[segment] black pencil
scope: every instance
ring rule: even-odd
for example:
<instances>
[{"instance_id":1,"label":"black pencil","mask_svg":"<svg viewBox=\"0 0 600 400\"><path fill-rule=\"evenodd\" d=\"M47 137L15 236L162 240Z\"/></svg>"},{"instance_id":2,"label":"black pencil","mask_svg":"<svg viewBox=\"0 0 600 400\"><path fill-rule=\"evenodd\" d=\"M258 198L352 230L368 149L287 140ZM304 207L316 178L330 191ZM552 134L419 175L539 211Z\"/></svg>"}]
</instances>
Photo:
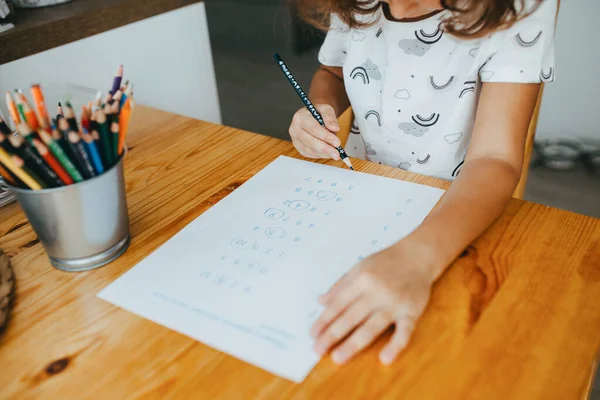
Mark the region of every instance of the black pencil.
<instances>
[{"instance_id":1,"label":"black pencil","mask_svg":"<svg viewBox=\"0 0 600 400\"><path fill-rule=\"evenodd\" d=\"M84 179L89 179L96 176L88 156L84 149L79 136L77 133L70 130L69 125L66 119L62 118L59 122L59 129L64 138L69 150L69 155Z\"/></svg>"},{"instance_id":2,"label":"black pencil","mask_svg":"<svg viewBox=\"0 0 600 400\"><path fill-rule=\"evenodd\" d=\"M325 123L321 115L310 100L300 85L296 80L285 63L279 55L280 54L275 54L273 57L284 74L290 83L294 88L308 110L321 126L326 127ZM354 170L351 162L342 146L340 146L335 149L339 152L342 161L352 170Z\"/></svg>"},{"instance_id":3,"label":"black pencil","mask_svg":"<svg viewBox=\"0 0 600 400\"><path fill-rule=\"evenodd\" d=\"M0 133L4 134L8 136L12 135L12 131L11 130L8 126L0 113Z\"/></svg>"},{"instance_id":4,"label":"black pencil","mask_svg":"<svg viewBox=\"0 0 600 400\"><path fill-rule=\"evenodd\" d=\"M39 186L39 189L45 189L51 187L44 179L39 176L31 169L27 166L22 158L17 155L12 155L11 159L15 167L19 169L24 173L22 181L26 183L31 189L35 189L35 185ZM29 180L25 180L26 177Z\"/></svg>"},{"instance_id":5,"label":"black pencil","mask_svg":"<svg viewBox=\"0 0 600 400\"><path fill-rule=\"evenodd\" d=\"M67 105L65 113L64 111L64 116L67 120L69 127L70 131L79 132L79 128L75 114L74 110L70 102L68 101L67 100L66 107Z\"/></svg>"},{"instance_id":6,"label":"black pencil","mask_svg":"<svg viewBox=\"0 0 600 400\"><path fill-rule=\"evenodd\" d=\"M109 122L107 116L101 108L96 113L95 120L97 124L99 133L102 151L104 155L103 159L106 169L110 169L114 164L115 162L112 151L112 140L110 130Z\"/></svg>"},{"instance_id":7,"label":"black pencil","mask_svg":"<svg viewBox=\"0 0 600 400\"><path fill-rule=\"evenodd\" d=\"M97 176L89 156L85 149L82 140L80 136L77 132L70 131L68 135L68 140L70 145L71 145L76 156L80 161L83 167L83 174L89 178Z\"/></svg>"}]
</instances>

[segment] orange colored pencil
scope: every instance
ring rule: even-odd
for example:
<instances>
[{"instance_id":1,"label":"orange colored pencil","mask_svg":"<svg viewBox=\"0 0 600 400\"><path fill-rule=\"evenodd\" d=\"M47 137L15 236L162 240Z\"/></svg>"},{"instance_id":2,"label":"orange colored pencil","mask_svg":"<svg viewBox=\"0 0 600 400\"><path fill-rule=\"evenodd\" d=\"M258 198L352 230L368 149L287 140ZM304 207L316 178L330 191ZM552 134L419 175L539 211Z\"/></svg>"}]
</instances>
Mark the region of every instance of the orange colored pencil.
<instances>
[{"instance_id":1,"label":"orange colored pencil","mask_svg":"<svg viewBox=\"0 0 600 400\"><path fill-rule=\"evenodd\" d=\"M5 97L10 116L13 121L14 126L16 126L20 125L22 121L21 120L17 106L10 92L7 91Z\"/></svg>"},{"instance_id":2,"label":"orange colored pencil","mask_svg":"<svg viewBox=\"0 0 600 400\"><path fill-rule=\"evenodd\" d=\"M55 171L64 184L69 185L73 184L74 182L70 175L69 175L55 157L51 154L49 150L38 138L32 140L32 142L38 152L45 162L49 165L51 169Z\"/></svg>"},{"instance_id":3,"label":"orange colored pencil","mask_svg":"<svg viewBox=\"0 0 600 400\"><path fill-rule=\"evenodd\" d=\"M51 125L50 119L42 90L40 84L36 84L31 86L30 90L35 103L39 119L41 125L43 129L49 130Z\"/></svg>"},{"instance_id":4,"label":"orange colored pencil","mask_svg":"<svg viewBox=\"0 0 600 400\"><path fill-rule=\"evenodd\" d=\"M25 121L34 132L37 132L40 128L40 124L38 120L37 116L35 112L30 105L25 95L21 90L16 91L17 105L21 107L22 111L22 116L24 117Z\"/></svg>"},{"instance_id":5,"label":"orange colored pencil","mask_svg":"<svg viewBox=\"0 0 600 400\"><path fill-rule=\"evenodd\" d=\"M118 146L118 156L122 155L124 151L125 141L128 130L132 109L132 102L131 98L128 98L123 106L123 107L119 116L119 120L120 130Z\"/></svg>"},{"instance_id":6,"label":"orange colored pencil","mask_svg":"<svg viewBox=\"0 0 600 400\"><path fill-rule=\"evenodd\" d=\"M0 175L5 181L14 186L18 186L17 182L16 182L7 170L0 164Z\"/></svg>"}]
</instances>

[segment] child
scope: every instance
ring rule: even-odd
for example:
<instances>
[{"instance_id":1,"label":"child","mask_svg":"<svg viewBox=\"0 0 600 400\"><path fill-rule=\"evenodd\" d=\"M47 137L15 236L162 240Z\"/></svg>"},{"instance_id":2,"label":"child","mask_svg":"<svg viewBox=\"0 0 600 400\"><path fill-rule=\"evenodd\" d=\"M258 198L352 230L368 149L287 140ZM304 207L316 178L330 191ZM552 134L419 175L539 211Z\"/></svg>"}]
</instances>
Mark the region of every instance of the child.
<instances>
[{"instance_id":1,"label":"child","mask_svg":"<svg viewBox=\"0 0 600 400\"><path fill-rule=\"evenodd\" d=\"M316 351L322 355L331 349L334 362L344 364L392 325L396 326L394 334L379 356L383 363L390 364L408 342L417 321L427 305L432 284L455 258L499 216L515 189L521 174L526 136L542 82L554 81L553 37L558 0L441 0L311 0L297 0L298 10L310 20L319 24L319 17L331 15L328 34L318 57L322 65L314 76L310 96L325 119L327 129L320 127L306 109L298 110L293 119L289 131L296 149L306 157L340 159L335 147L339 146L337 117L351 105L356 117L355 126L346 146L348 154L395 167L453 181L440 206L410 235L393 246L372 256L357 266L320 299L326 309L312 328Z\"/></svg>"}]
</instances>

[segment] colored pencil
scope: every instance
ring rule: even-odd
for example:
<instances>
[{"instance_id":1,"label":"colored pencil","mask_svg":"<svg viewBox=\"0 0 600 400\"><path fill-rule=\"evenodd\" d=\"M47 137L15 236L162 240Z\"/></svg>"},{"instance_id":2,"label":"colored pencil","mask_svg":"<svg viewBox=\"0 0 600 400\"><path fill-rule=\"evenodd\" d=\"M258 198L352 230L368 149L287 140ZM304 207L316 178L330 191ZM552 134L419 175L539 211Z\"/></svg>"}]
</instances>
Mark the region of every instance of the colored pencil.
<instances>
[{"instance_id":1,"label":"colored pencil","mask_svg":"<svg viewBox=\"0 0 600 400\"><path fill-rule=\"evenodd\" d=\"M101 159L104 167L107 168L109 164L104 151L103 144L100 137L99 130L99 126L96 120L97 111L93 111L90 118L90 125L89 129L90 131L90 135L93 139Z\"/></svg>"},{"instance_id":2,"label":"colored pencil","mask_svg":"<svg viewBox=\"0 0 600 400\"><path fill-rule=\"evenodd\" d=\"M71 145L68 140L68 134L70 129L70 125L66 119L64 115L64 109L61 103L59 101L57 110L56 123L62 139L60 142L68 156L73 160L77 166L79 171L82 172L82 166L78 164L76 160L76 156L73 152L73 149ZM62 122L64 120L67 122L65 126ZM63 130L62 127L67 127Z\"/></svg>"},{"instance_id":3,"label":"colored pencil","mask_svg":"<svg viewBox=\"0 0 600 400\"><path fill-rule=\"evenodd\" d=\"M70 101L67 101L65 110L64 115L68 122L70 131L77 132L79 132L79 128L75 114L74 110Z\"/></svg>"},{"instance_id":4,"label":"colored pencil","mask_svg":"<svg viewBox=\"0 0 600 400\"><path fill-rule=\"evenodd\" d=\"M61 121L55 120L53 123L51 130L51 134L53 139L62 149L65 152L66 156L70 157L70 149L68 144L65 138L62 133L58 128L59 122Z\"/></svg>"},{"instance_id":5,"label":"colored pencil","mask_svg":"<svg viewBox=\"0 0 600 400\"><path fill-rule=\"evenodd\" d=\"M16 150L12 144L9 140L9 138L13 136L12 134L8 135L0 134L0 147L1 147L6 151L12 154L16 154Z\"/></svg>"},{"instance_id":6,"label":"colored pencil","mask_svg":"<svg viewBox=\"0 0 600 400\"><path fill-rule=\"evenodd\" d=\"M98 131L102 145L102 149L104 153L104 158L106 161L105 166L107 170L114 164L114 160L112 156L112 151L110 131L106 115L102 110L98 110L95 119L98 125Z\"/></svg>"},{"instance_id":7,"label":"colored pencil","mask_svg":"<svg viewBox=\"0 0 600 400\"><path fill-rule=\"evenodd\" d=\"M18 164L25 165L14 161L21 159L16 156L12 156L7 153L4 149L0 148L0 162L10 171L16 176L28 187L33 190L41 190L42 186L40 182L37 181L22 168Z\"/></svg>"},{"instance_id":8,"label":"colored pencil","mask_svg":"<svg viewBox=\"0 0 600 400\"><path fill-rule=\"evenodd\" d=\"M15 154L22 158L28 167L30 168L46 182L52 187L57 187L64 186L63 182L49 165L35 149L36 148L27 143L21 136L12 136L8 139L16 150ZM27 129L23 123L19 127L19 133Z\"/></svg>"},{"instance_id":9,"label":"colored pencil","mask_svg":"<svg viewBox=\"0 0 600 400\"><path fill-rule=\"evenodd\" d=\"M125 141L131 116L132 108L133 103L131 98L128 98L122 108L119 118L120 132L118 146L118 153L117 151L118 156L122 156L124 151Z\"/></svg>"},{"instance_id":10,"label":"colored pencil","mask_svg":"<svg viewBox=\"0 0 600 400\"><path fill-rule=\"evenodd\" d=\"M74 182L71 177L59 162L53 155L48 148L40 139L34 138L33 143L39 154L50 167L57 174L60 179L61 184L56 186L70 185Z\"/></svg>"},{"instance_id":11,"label":"colored pencil","mask_svg":"<svg viewBox=\"0 0 600 400\"><path fill-rule=\"evenodd\" d=\"M89 178L97 176L89 156L85 149L84 145L81 138L77 132L69 131L68 139L73 149L76 153L81 162L84 167L83 174Z\"/></svg>"},{"instance_id":12,"label":"colored pencil","mask_svg":"<svg viewBox=\"0 0 600 400\"><path fill-rule=\"evenodd\" d=\"M35 133L40 129L40 124L37 117L35 112L29 103L24 93L20 90L15 90L15 97L17 100L17 104L22 116L23 121L27 123Z\"/></svg>"},{"instance_id":13,"label":"colored pencil","mask_svg":"<svg viewBox=\"0 0 600 400\"><path fill-rule=\"evenodd\" d=\"M10 185L38 190L43 188L63 186L81 182L104 173L113 166L125 153L125 142L134 106L133 91L133 83L123 78L123 66L119 65L112 81L111 90L103 97L103 92L98 92L95 100L83 106L80 120L69 100L63 104L59 102L55 119L49 114L42 86L38 84L31 85L29 99L21 89L5 92L6 101L12 125L0 114L0 148L2 155L0 162L0 176ZM18 134L14 132L13 128L18 129Z\"/></svg>"},{"instance_id":14,"label":"colored pencil","mask_svg":"<svg viewBox=\"0 0 600 400\"><path fill-rule=\"evenodd\" d=\"M40 131L40 136L46 145L68 173L67 177L62 178L67 185L73 184L75 182L83 182L83 177L66 153L64 147L60 145L56 138L58 135L58 139L62 139L55 126L52 127L53 136L44 131Z\"/></svg>"},{"instance_id":15,"label":"colored pencil","mask_svg":"<svg viewBox=\"0 0 600 400\"><path fill-rule=\"evenodd\" d=\"M104 167L99 153L96 145L92 136L89 132L90 123L88 115L88 111L84 108L82 115L82 123L81 121L82 128L81 137L83 141L84 145L89 156L92 161L93 166L97 174L102 174L104 171Z\"/></svg>"},{"instance_id":16,"label":"colored pencil","mask_svg":"<svg viewBox=\"0 0 600 400\"><path fill-rule=\"evenodd\" d=\"M97 174L99 175L104 173L104 168L99 153L92 137L90 134L83 134L82 139L87 152L91 160L92 160L93 166Z\"/></svg>"},{"instance_id":17,"label":"colored pencil","mask_svg":"<svg viewBox=\"0 0 600 400\"><path fill-rule=\"evenodd\" d=\"M41 186L42 189L49 188L48 182L46 182L30 168L26 164L24 160L20 156L14 155L11 157L15 165L19 168Z\"/></svg>"},{"instance_id":18,"label":"colored pencil","mask_svg":"<svg viewBox=\"0 0 600 400\"><path fill-rule=\"evenodd\" d=\"M325 123L322 117L308 97L300 85L291 73L289 69L281 57L277 53L273 57L284 74L290 83L294 88L306 107L314 118L321 126L326 127ZM351 162L342 146L335 148L339 153L342 160L351 170L354 170Z\"/></svg>"},{"instance_id":19,"label":"colored pencil","mask_svg":"<svg viewBox=\"0 0 600 400\"><path fill-rule=\"evenodd\" d=\"M53 154L49 151L44 142L39 140L43 134L47 135L46 131L42 129L38 130L38 135L35 135L32 129L26 124L21 124L19 127L19 133L46 162L48 165L58 176L63 184L68 184L73 183L69 175ZM40 148L43 148L45 156L40 152ZM37 140L38 144L35 143Z\"/></svg>"},{"instance_id":20,"label":"colored pencil","mask_svg":"<svg viewBox=\"0 0 600 400\"><path fill-rule=\"evenodd\" d=\"M120 101L124 93L118 90L113 97L113 102L111 106L110 105L110 110L112 121L111 125L112 141L113 148L112 149L113 155L115 162L119 159L119 152L120 130L119 122L120 112Z\"/></svg>"},{"instance_id":21,"label":"colored pencil","mask_svg":"<svg viewBox=\"0 0 600 400\"><path fill-rule=\"evenodd\" d=\"M12 130L9 128L4 119L3 116L0 115L0 133L4 134L8 136L12 135Z\"/></svg>"},{"instance_id":22,"label":"colored pencil","mask_svg":"<svg viewBox=\"0 0 600 400\"><path fill-rule=\"evenodd\" d=\"M112 96L111 112L113 115L121 113L120 112L120 102L124 94L121 90L119 90Z\"/></svg>"},{"instance_id":23,"label":"colored pencil","mask_svg":"<svg viewBox=\"0 0 600 400\"><path fill-rule=\"evenodd\" d=\"M15 127L17 126L21 123L21 119L19 115L18 109L14 100L10 92L7 91L5 95L6 102L9 112L10 117L12 120Z\"/></svg>"},{"instance_id":24,"label":"colored pencil","mask_svg":"<svg viewBox=\"0 0 600 400\"><path fill-rule=\"evenodd\" d=\"M0 175L3 179L6 182L16 187L22 186L21 185L21 184L17 182L14 175L1 164L0 165Z\"/></svg>"},{"instance_id":25,"label":"colored pencil","mask_svg":"<svg viewBox=\"0 0 600 400\"><path fill-rule=\"evenodd\" d=\"M120 102L120 107L121 109L124 105L128 97L127 93L129 86L129 81L126 81L124 85L121 87L121 91L123 94L123 95Z\"/></svg>"},{"instance_id":26,"label":"colored pencil","mask_svg":"<svg viewBox=\"0 0 600 400\"><path fill-rule=\"evenodd\" d=\"M113 148L112 147L112 152L114 159L114 160L118 160L119 153L118 152L118 145L119 141L120 129L118 120L114 119L111 125L111 132Z\"/></svg>"},{"instance_id":27,"label":"colored pencil","mask_svg":"<svg viewBox=\"0 0 600 400\"><path fill-rule=\"evenodd\" d=\"M78 133L70 130L68 124L67 120L64 118L59 121L59 128L69 147L71 157L84 179L90 179L96 175L94 171L88 156L84 148Z\"/></svg>"},{"instance_id":28,"label":"colored pencil","mask_svg":"<svg viewBox=\"0 0 600 400\"><path fill-rule=\"evenodd\" d=\"M123 71L124 69L122 64L118 68L114 78L112 88L110 92L113 95L120 89L123 76Z\"/></svg>"},{"instance_id":29,"label":"colored pencil","mask_svg":"<svg viewBox=\"0 0 600 400\"><path fill-rule=\"evenodd\" d=\"M42 89L39 84L35 84L30 87L31 94L34 100L38 116L39 121L42 127L47 130L50 129L51 124L50 119Z\"/></svg>"}]
</instances>

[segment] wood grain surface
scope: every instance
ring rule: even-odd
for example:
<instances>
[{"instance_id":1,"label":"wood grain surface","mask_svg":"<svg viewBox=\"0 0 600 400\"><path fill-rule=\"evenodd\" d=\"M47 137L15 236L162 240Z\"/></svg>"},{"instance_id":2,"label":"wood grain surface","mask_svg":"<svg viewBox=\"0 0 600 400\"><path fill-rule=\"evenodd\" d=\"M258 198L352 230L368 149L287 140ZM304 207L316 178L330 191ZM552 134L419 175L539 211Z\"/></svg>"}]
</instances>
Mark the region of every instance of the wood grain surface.
<instances>
[{"instance_id":1,"label":"wood grain surface","mask_svg":"<svg viewBox=\"0 0 600 400\"><path fill-rule=\"evenodd\" d=\"M281 154L297 157L291 143L154 110L137 107L132 124L126 166L126 179L131 221L132 245L124 256L102 269L73 275L52 269L38 240L16 204L0 209L0 246L11 256L17 281L17 297L12 321L0 342L0 399L184 399L504 399L581 399L585 396L600 343L600 220L514 199L499 219L480 239L473 243L435 285L431 301L407 349L392 367L382 367L376 359L382 340L347 366L338 367L325 357L303 384L296 385L96 298L97 293ZM358 160L352 160L359 171L447 188L446 182Z\"/></svg>"},{"instance_id":2,"label":"wood grain surface","mask_svg":"<svg viewBox=\"0 0 600 400\"><path fill-rule=\"evenodd\" d=\"M72 2L51 7L35 9L17 9L14 14L10 14L10 21L14 23L14 28L0 34L0 65L79 40L138 21L202 1L203 0L76 0Z\"/></svg>"}]
</instances>

